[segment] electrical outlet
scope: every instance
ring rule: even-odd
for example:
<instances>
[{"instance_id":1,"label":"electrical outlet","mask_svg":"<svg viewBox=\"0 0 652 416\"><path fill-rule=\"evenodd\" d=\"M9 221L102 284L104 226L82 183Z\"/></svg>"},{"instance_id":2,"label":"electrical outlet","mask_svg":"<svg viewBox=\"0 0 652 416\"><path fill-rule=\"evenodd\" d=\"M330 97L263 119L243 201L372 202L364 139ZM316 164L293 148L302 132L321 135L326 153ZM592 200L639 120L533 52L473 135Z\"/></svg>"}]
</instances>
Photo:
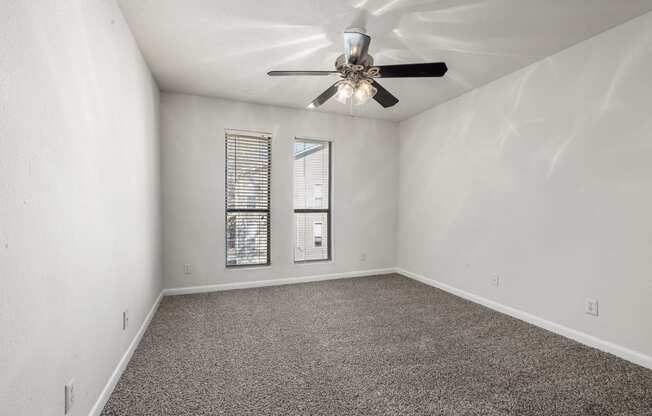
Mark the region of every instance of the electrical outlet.
<instances>
[{"instance_id":1,"label":"electrical outlet","mask_svg":"<svg viewBox=\"0 0 652 416\"><path fill-rule=\"evenodd\" d=\"M183 268L184 274L188 275L191 274L191 265L189 264L184 264Z\"/></svg>"},{"instance_id":2,"label":"electrical outlet","mask_svg":"<svg viewBox=\"0 0 652 416\"><path fill-rule=\"evenodd\" d=\"M365 262L367 258L367 257L366 253L362 253L360 256L360 260L361 262Z\"/></svg>"},{"instance_id":3,"label":"electrical outlet","mask_svg":"<svg viewBox=\"0 0 652 416\"><path fill-rule=\"evenodd\" d=\"M491 285L497 287L500 285L500 279L499 275L495 274L491 276Z\"/></svg>"},{"instance_id":4,"label":"electrical outlet","mask_svg":"<svg viewBox=\"0 0 652 416\"><path fill-rule=\"evenodd\" d=\"M128 314L128 310L124 310L123 313L123 320L122 324L123 326L123 330L126 330L128 326L129 317Z\"/></svg>"},{"instance_id":5,"label":"electrical outlet","mask_svg":"<svg viewBox=\"0 0 652 416\"><path fill-rule=\"evenodd\" d=\"M597 318L598 314L598 300L589 298L585 298L585 313L589 315L596 316Z\"/></svg>"},{"instance_id":6,"label":"electrical outlet","mask_svg":"<svg viewBox=\"0 0 652 416\"><path fill-rule=\"evenodd\" d=\"M70 380L64 387L64 415L69 415L74 404L75 399L74 384L74 380Z\"/></svg>"}]
</instances>

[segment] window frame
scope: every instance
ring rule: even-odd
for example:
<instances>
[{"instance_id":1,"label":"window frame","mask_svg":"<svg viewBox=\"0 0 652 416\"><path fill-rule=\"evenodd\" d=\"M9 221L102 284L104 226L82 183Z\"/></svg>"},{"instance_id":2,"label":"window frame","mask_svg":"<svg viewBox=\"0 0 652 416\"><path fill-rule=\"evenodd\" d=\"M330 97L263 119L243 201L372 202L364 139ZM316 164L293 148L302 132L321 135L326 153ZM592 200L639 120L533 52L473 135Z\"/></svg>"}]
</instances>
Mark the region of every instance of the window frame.
<instances>
[{"instance_id":1,"label":"window frame","mask_svg":"<svg viewBox=\"0 0 652 416\"><path fill-rule=\"evenodd\" d=\"M224 202L225 206L224 219L225 223L224 238L225 245L224 252L225 257L224 262L226 269L250 268L258 268L271 266L271 211L272 200L271 189L272 165L272 135L269 133L241 130L227 130L225 132L224 147L225 145L224 166L224 182L225 186L224 195ZM269 156L268 161L269 171L267 179L268 193L267 209L230 209L228 206L228 182L229 178L228 173L228 140L229 136L234 136L255 139L267 140L269 148ZM228 222L229 214L235 213L259 213L267 215L267 220L266 235L267 241L266 260L264 263L247 264L228 264L228 252L229 248L228 244L229 238Z\"/></svg>"},{"instance_id":2,"label":"window frame","mask_svg":"<svg viewBox=\"0 0 652 416\"><path fill-rule=\"evenodd\" d=\"M294 264L306 264L324 262L328 262L333 260L332 245L332 191L333 187L332 182L333 175L332 170L333 165L332 140L309 138L299 137L295 137L292 143L293 155L294 153L294 146L297 141L304 142L310 142L328 145L328 196L327 200L328 204L328 208L324 209L305 208L297 209L293 207L293 246L292 251ZM296 244L296 225L295 218L297 213L302 213L306 214L315 213L326 213L326 219L327 225L326 229L327 235L327 257L322 259L296 260L295 256ZM296 178L293 162L293 176L292 199L294 205L294 185ZM322 242L323 240L323 227L322 229Z\"/></svg>"}]
</instances>

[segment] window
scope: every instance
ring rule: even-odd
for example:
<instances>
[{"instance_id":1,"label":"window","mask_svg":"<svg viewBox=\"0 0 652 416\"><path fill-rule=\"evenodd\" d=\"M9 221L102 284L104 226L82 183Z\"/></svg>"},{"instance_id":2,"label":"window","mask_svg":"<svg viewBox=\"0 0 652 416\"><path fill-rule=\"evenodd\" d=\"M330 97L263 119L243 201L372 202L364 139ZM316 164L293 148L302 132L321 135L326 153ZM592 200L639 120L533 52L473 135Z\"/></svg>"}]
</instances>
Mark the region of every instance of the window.
<instances>
[{"instance_id":1,"label":"window","mask_svg":"<svg viewBox=\"0 0 652 416\"><path fill-rule=\"evenodd\" d=\"M263 265L270 265L270 193L271 171L271 136L262 134L241 132L227 132L225 143L226 164L225 169L226 266Z\"/></svg>"},{"instance_id":2,"label":"window","mask_svg":"<svg viewBox=\"0 0 652 416\"><path fill-rule=\"evenodd\" d=\"M295 243L294 258L295 262L303 262L329 260L331 256L330 228L331 220L330 204L331 184L330 170L331 166L331 143L327 141L321 141L305 139L296 139L294 147L294 209Z\"/></svg>"}]
</instances>

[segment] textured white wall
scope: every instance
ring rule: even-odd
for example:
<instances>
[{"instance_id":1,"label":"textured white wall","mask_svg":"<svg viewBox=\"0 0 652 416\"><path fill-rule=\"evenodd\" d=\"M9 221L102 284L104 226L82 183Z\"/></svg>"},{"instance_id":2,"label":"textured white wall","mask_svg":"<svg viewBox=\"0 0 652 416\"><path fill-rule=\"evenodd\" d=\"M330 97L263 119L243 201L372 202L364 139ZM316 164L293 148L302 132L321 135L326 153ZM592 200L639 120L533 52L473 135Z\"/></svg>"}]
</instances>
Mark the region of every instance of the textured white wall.
<instances>
[{"instance_id":1,"label":"textured white wall","mask_svg":"<svg viewBox=\"0 0 652 416\"><path fill-rule=\"evenodd\" d=\"M7 415L62 416L64 383L75 378L76 400L72 415L87 415L161 289L160 262L160 204L158 124L158 91L117 5L111 0L71 0L63 1L0 1L0 414ZM121 329L122 309L130 310L130 326L126 332Z\"/></svg>"},{"instance_id":2,"label":"textured white wall","mask_svg":"<svg viewBox=\"0 0 652 416\"><path fill-rule=\"evenodd\" d=\"M400 124L400 154L398 260L399 267L652 356L652 326L649 319L652 294L652 75L652 14L648 14ZM583 313L585 297L596 297L600 303L600 318L593 318ZM490 275L500 274L500 288L490 286Z\"/></svg>"},{"instance_id":3,"label":"textured white wall","mask_svg":"<svg viewBox=\"0 0 652 416\"><path fill-rule=\"evenodd\" d=\"M178 287L323 274L398 266L647 354L652 354L652 332L647 319L652 291L652 193L652 118L652 14L642 17L401 124L400 133L392 123L175 94L162 94L161 110L164 216L165 287ZM0 410L11 415L62 415L63 384L74 377L77 391L73 415L87 415L160 290L159 93L113 0L73 0L65 2L6 1L0 3L0 372ZM272 267L230 270L224 268L224 128L259 130L273 132ZM292 188L292 141L295 136L333 140L333 262L293 265ZM601 315L597 320L582 313L584 297L599 298ZM130 329L121 331L121 312L130 309ZM493 272L501 275L501 286L493 289L488 282ZM183 263L192 264L192 275L183 275Z\"/></svg>"},{"instance_id":4,"label":"textured white wall","mask_svg":"<svg viewBox=\"0 0 652 416\"><path fill-rule=\"evenodd\" d=\"M397 167L397 127L395 123L353 118L344 116L175 94L164 93L161 97L161 131L163 143L164 255L164 283L167 288L261 280L393 267L395 262ZM224 249L224 129L240 129L272 132L272 266L241 269L225 269ZM293 259L293 142L295 136L333 140L333 262L294 265ZM192 274L184 275L182 266L186 263L192 264ZM360 261L361 253L367 253L366 261Z\"/></svg>"}]
</instances>

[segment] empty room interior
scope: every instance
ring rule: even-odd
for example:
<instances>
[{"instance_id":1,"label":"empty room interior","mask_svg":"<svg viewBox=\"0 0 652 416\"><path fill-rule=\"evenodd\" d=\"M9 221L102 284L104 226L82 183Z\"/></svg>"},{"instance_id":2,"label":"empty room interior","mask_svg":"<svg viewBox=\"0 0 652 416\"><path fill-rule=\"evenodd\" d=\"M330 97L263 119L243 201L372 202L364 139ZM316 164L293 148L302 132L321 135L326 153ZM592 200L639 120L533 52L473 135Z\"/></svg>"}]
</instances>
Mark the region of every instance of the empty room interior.
<instances>
[{"instance_id":1,"label":"empty room interior","mask_svg":"<svg viewBox=\"0 0 652 416\"><path fill-rule=\"evenodd\" d=\"M652 416L652 0L58 0L0 0L0 414L10 416L406 415L473 416Z\"/></svg>"}]
</instances>

